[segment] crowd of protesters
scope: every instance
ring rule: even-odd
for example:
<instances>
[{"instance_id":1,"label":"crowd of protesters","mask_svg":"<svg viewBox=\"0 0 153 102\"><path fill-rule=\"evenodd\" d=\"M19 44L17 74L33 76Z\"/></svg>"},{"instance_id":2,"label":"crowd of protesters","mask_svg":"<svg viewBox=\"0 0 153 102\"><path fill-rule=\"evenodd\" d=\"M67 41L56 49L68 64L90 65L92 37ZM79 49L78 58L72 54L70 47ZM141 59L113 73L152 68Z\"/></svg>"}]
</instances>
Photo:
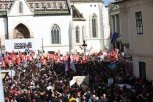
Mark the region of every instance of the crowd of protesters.
<instances>
[{"instance_id":1,"label":"crowd of protesters","mask_svg":"<svg viewBox=\"0 0 153 102\"><path fill-rule=\"evenodd\" d=\"M65 64L68 63L68 60L55 61L49 58L44 57L46 63L41 63L42 58L33 58L25 63L19 62L21 63L14 63L10 65L6 63L6 67L10 69L15 71L15 75L11 76L7 75L3 81L5 97L6 102L153 102L153 87L151 82L145 79L137 78L131 75L132 68L130 63L125 60L121 58L111 61L106 55L104 60L94 54L89 56L87 61L82 61L81 56L80 59L74 62L75 67L77 71L69 70L65 71ZM89 84L84 82L79 86L76 82L74 85L70 86L69 82L72 80L73 76L86 76L89 75Z\"/></svg>"}]
</instances>

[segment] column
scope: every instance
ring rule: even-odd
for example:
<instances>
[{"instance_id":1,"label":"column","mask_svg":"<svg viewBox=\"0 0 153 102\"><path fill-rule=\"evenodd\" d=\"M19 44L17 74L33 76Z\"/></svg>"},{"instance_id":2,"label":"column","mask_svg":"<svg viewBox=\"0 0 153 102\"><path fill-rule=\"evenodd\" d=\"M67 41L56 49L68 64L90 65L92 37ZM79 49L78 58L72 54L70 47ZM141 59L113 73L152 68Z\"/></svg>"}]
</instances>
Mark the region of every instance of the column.
<instances>
[{"instance_id":1,"label":"column","mask_svg":"<svg viewBox=\"0 0 153 102\"><path fill-rule=\"evenodd\" d=\"M117 31L120 35L120 21L119 14L117 14Z\"/></svg>"},{"instance_id":2,"label":"column","mask_svg":"<svg viewBox=\"0 0 153 102\"><path fill-rule=\"evenodd\" d=\"M115 32L115 24L114 15L111 15L111 31L112 33Z\"/></svg>"},{"instance_id":3,"label":"column","mask_svg":"<svg viewBox=\"0 0 153 102\"><path fill-rule=\"evenodd\" d=\"M80 41L86 40L85 37L85 26L82 26L82 40Z\"/></svg>"},{"instance_id":4,"label":"column","mask_svg":"<svg viewBox=\"0 0 153 102\"><path fill-rule=\"evenodd\" d=\"M73 25L72 30L72 37L71 42L72 40L72 45L70 46L72 46L71 50L74 50L75 48L75 38L76 40L75 35L75 27Z\"/></svg>"},{"instance_id":5,"label":"column","mask_svg":"<svg viewBox=\"0 0 153 102\"><path fill-rule=\"evenodd\" d=\"M124 44L125 44L129 42L128 39L129 41L128 32L128 12L126 8L120 8L120 23L121 21L120 26L120 33L122 37L123 43Z\"/></svg>"},{"instance_id":6,"label":"column","mask_svg":"<svg viewBox=\"0 0 153 102\"><path fill-rule=\"evenodd\" d=\"M118 24L117 19L117 15L115 13L114 17L115 21L115 31L113 32L118 32L118 27L116 26L118 26L117 22Z\"/></svg>"}]
</instances>

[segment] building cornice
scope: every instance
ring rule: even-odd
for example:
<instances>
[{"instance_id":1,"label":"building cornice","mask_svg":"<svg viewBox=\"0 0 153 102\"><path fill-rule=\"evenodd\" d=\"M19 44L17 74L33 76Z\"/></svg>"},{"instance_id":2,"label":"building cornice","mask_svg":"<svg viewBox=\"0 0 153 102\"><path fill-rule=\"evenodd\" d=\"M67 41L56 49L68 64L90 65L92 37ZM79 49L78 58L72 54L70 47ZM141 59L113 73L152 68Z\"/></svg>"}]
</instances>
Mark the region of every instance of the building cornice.
<instances>
[{"instance_id":1,"label":"building cornice","mask_svg":"<svg viewBox=\"0 0 153 102\"><path fill-rule=\"evenodd\" d=\"M83 18L73 18L73 21L87 21Z\"/></svg>"},{"instance_id":2,"label":"building cornice","mask_svg":"<svg viewBox=\"0 0 153 102\"><path fill-rule=\"evenodd\" d=\"M128 53L130 55L134 57L140 57L153 58L153 54L144 53L138 52L134 52L129 50Z\"/></svg>"},{"instance_id":3,"label":"building cornice","mask_svg":"<svg viewBox=\"0 0 153 102\"><path fill-rule=\"evenodd\" d=\"M113 4L118 4L123 3L127 1L130 1L128 0L115 0L115 1L111 3Z\"/></svg>"}]
</instances>

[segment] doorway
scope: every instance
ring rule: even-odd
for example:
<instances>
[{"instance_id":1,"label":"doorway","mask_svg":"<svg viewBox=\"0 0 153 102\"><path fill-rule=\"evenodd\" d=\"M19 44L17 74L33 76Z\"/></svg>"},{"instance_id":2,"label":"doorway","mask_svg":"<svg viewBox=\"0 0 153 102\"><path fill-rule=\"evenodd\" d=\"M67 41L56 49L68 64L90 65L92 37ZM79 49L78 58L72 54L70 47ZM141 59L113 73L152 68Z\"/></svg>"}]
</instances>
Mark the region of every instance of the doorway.
<instances>
[{"instance_id":1,"label":"doorway","mask_svg":"<svg viewBox=\"0 0 153 102\"><path fill-rule=\"evenodd\" d=\"M13 35L14 35L13 38L16 39L29 38L30 38L30 33L28 29L25 25L21 23L22 24L17 25L14 30Z\"/></svg>"},{"instance_id":2,"label":"doorway","mask_svg":"<svg viewBox=\"0 0 153 102\"><path fill-rule=\"evenodd\" d=\"M145 62L139 62L139 74L141 79L146 79L146 66Z\"/></svg>"}]
</instances>

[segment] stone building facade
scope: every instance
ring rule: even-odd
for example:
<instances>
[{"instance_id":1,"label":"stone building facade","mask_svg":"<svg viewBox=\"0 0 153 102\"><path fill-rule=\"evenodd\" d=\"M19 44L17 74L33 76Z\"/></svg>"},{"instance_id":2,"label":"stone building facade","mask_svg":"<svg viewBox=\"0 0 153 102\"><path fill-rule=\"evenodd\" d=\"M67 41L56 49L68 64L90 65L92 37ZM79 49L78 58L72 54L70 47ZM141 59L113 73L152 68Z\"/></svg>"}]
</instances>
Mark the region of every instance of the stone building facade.
<instances>
[{"instance_id":1,"label":"stone building facade","mask_svg":"<svg viewBox=\"0 0 153 102\"><path fill-rule=\"evenodd\" d=\"M152 76L153 70L153 50L152 46L153 40L152 41L153 35L152 33L153 29L153 11L152 13L153 7L153 0L115 0L117 1L113 3L119 5L120 9L119 8L120 14L120 32L122 35L122 41L124 45L127 49L127 54L131 56L132 56L133 70L133 74L137 77L139 77L145 79L153 80L153 74Z\"/></svg>"}]
</instances>

